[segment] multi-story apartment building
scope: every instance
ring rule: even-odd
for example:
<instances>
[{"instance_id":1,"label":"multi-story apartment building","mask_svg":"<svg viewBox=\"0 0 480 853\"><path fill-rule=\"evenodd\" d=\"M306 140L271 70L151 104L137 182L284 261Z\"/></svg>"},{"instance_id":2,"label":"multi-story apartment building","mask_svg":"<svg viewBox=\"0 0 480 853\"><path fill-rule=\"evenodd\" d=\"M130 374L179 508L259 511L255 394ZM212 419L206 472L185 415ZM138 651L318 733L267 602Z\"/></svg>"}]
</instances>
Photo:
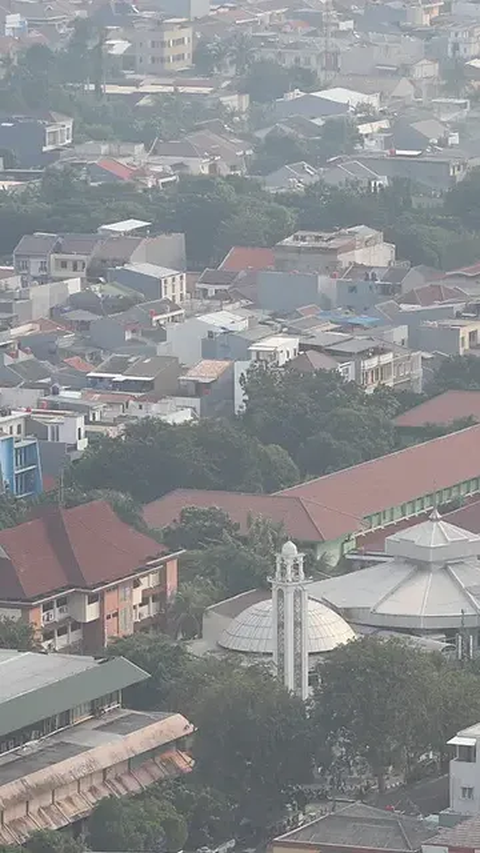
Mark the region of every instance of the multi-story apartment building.
<instances>
[{"instance_id":1,"label":"multi-story apartment building","mask_svg":"<svg viewBox=\"0 0 480 853\"><path fill-rule=\"evenodd\" d=\"M39 829L58 829L86 819L100 799L138 793L160 779L173 777L189 771L193 765L188 750L193 727L183 715L128 710L122 707L122 691L146 680L149 674L122 657L96 659L86 656L28 653L2 649L0 655L2 678L0 689L0 796L1 804L0 843L5 846L20 845Z\"/></svg>"},{"instance_id":2,"label":"multi-story apartment building","mask_svg":"<svg viewBox=\"0 0 480 853\"><path fill-rule=\"evenodd\" d=\"M134 68L137 73L160 76L166 73L174 73L192 66L193 46L193 32L191 24L183 18L169 18L146 21L133 28L129 33L128 38L132 45L134 57Z\"/></svg>"},{"instance_id":3,"label":"multi-story apartment building","mask_svg":"<svg viewBox=\"0 0 480 853\"><path fill-rule=\"evenodd\" d=\"M186 299L186 275L181 271L149 263L133 263L110 269L108 273L109 280L125 286L140 292L147 298L152 300L161 299L168 299L180 306Z\"/></svg>"},{"instance_id":4,"label":"multi-story apartment building","mask_svg":"<svg viewBox=\"0 0 480 853\"><path fill-rule=\"evenodd\" d=\"M361 225L330 232L317 232L299 231L281 241L274 248L276 270L325 273L334 273L355 264L377 267L386 267L395 261L395 246L384 241L383 232Z\"/></svg>"},{"instance_id":5,"label":"multi-story apartment building","mask_svg":"<svg viewBox=\"0 0 480 853\"><path fill-rule=\"evenodd\" d=\"M16 412L0 416L0 491L18 497L33 497L41 493L43 489L41 464L38 440L34 435L28 434L26 413Z\"/></svg>"},{"instance_id":6,"label":"multi-story apartment building","mask_svg":"<svg viewBox=\"0 0 480 853\"><path fill-rule=\"evenodd\" d=\"M162 545L121 521L106 501L96 501L68 509L56 505L40 507L37 517L14 528L0 531L1 564L0 581L0 616L22 619L32 625L43 648L55 650L70 648L98 651L116 637L131 635L143 621L164 619L168 602L175 593L177 582L177 562L175 554L168 554Z\"/></svg>"},{"instance_id":7,"label":"multi-story apartment building","mask_svg":"<svg viewBox=\"0 0 480 853\"><path fill-rule=\"evenodd\" d=\"M453 755L449 767L449 804L452 811L459 814L470 815L478 815L480 811L480 722L457 733L448 743L452 748Z\"/></svg>"}]
</instances>

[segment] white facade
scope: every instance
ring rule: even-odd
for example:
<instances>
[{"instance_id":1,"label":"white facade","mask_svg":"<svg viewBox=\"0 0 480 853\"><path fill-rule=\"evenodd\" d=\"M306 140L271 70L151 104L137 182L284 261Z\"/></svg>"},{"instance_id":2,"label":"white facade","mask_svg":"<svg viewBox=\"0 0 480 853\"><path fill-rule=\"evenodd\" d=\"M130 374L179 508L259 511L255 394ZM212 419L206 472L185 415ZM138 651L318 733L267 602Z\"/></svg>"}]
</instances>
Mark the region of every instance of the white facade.
<instances>
[{"instance_id":1,"label":"white facade","mask_svg":"<svg viewBox=\"0 0 480 853\"><path fill-rule=\"evenodd\" d=\"M466 815L475 815L480 813L480 722L468 728L461 731L447 743L454 749L454 756L450 762L449 771L449 807L455 812Z\"/></svg>"},{"instance_id":2,"label":"white facade","mask_svg":"<svg viewBox=\"0 0 480 853\"><path fill-rule=\"evenodd\" d=\"M260 361L270 365L281 367L299 355L299 337L284 335L272 335L256 343L249 347L249 351L253 361L259 362Z\"/></svg>"},{"instance_id":3,"label":"white facade","mask_svg":"<svg viewBox=\"0 0 480 853\"><path fill-rule=\"evenodd\" d=\"M304 555L299 553L293 542L286 542L277 558L275 577L272 582L273 634L274 638L273 657L277 675L287 689L305 701L308 696L308 598L303 565Z\"/></svg>"},{"instance_id":4,"label":"white facade","mask_svg":"<svg viewBox=\"0 0 480 853\"><path fill-rule=\"evenodd\" d=\"M85 415L68 411L61 411L38 409L29 413L31 418L45 427L47 432L47 440L51 442L60 442L65 444L69 448L82 453L88 445L88 439L85 433Z\"/></svg>"}]
</instances>

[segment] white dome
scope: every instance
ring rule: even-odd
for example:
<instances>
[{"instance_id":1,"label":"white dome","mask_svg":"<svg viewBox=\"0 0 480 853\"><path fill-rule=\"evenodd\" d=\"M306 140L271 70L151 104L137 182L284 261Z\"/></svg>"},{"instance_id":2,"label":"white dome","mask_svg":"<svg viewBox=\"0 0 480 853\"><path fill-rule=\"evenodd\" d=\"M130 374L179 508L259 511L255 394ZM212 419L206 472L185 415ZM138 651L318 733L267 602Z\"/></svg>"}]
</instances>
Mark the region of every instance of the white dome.
<instances>
[{"instance_id":1,"label":"white dome","mask_svg":"<svg viewBox=\"0 0 480 853\"><path fill-rule=\"evenodd\" d=\"M295 544L291 540L287 540L284 544L281 551L281 554L284 559L295 559L298 555L298 550Z\"/></svg>"},{"instance_id":2,"label":"white dome","mask_svg":"<svg viewBox=\"0 0 480 853\"><path fill-rule=\"evenodd\" d=\"M218 641L219 645L233 651L267 655L273 655L273 634L272 601L266 600L250 606L233 619L221 635ZM342 644L355 639L355 634L343 617L320 602L308 599L308 650L310 654L320 654L329 651Z\"/></svg>"}]
</instances>

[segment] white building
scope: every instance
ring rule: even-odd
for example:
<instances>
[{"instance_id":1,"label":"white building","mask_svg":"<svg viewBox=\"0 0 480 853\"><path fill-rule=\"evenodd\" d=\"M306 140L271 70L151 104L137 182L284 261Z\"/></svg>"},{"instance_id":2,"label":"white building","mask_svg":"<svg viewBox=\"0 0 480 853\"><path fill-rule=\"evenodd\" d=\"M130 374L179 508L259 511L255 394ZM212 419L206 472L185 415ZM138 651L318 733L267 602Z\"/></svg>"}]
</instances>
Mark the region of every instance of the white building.
<instances>
[{"instance_id":1,"label":"white building","mask_svg":"<svg viewBox=\"0 0 480 853\"><path fill-rule=\"evenodd\" d=\"M449 799L450 809L457 813L467 815L480 814L480 723L476 724L458 732L448 743L454 749L454 756L450 762L449 769Z\"/></svg>"},{"instance_id":2,"label":"white building","mask_svg":"<svg viewBox=\"0 0 480 853\"><path fill-rule=\"evenodd\" d=\"M360 225L329 232L321 231L298 231L276 244L274 248L275 264L277 271L314 272L326 274L336 273L354 264L372 267L387 267L395 261L395 245L384 241L383 233L364 225Z\"/></svg>"},{"instance_id":3,"label":"white building","mask_svg":"<svg viewBox=\"0 0 480 853\"><path fill-rule=\"evenodd\" d=\"M271 366L281 367L299 355L299 338L287 335L274 335L265 338L248 347L251 355L252 361L263 362Z\"/></svg>"},{"instance_id":4,"label":"white building","mask_svg":"<svg viewBox=\"0 0 480 853\"><path fill-rule=\"evenodd\" d=\"M202 624L202 639L192 642L191 651L200 655L221 649L239 654L246 661L272 663L279 678L287 688L302 698L306 698L308 691L308 672L329 652L341 645L355 639L355 633L345 619L331 608L307 596L307 589L312 585L304 576L303 559L293 542L286 542L277 558L275 576L272 580L272 596L265 590L250 590L206 608Z\"/></svg>"},{"instance_id":5,"label":"white building","mask_svg":"<svg viewBox=\"0 0 480 853\"><path fill-rule=\"evenodd\" d=\"M50 442L61 443L65 445L68 452L82 452L88 447L88 439L85 433L85 415L80 413L67 410L53 410L43 408L30 411L27 415L30 432L39 438Z\"/></svg>"},{"instance_id":6,"label":"white building","mask_svg":"<svg viewBox=\"0 0 480 853\"><path fill-rule=\"evenodd\" d=\"M347 575L312 583L309 595L333 608L354 624L380 630L389 630L439 638L452 642L464 631L468 633L473 649L477 647L480 624L480 536L443 521L435 509L428 520L393 534L385 539L385 553L381 562Z\"/></svg>"},{"instance_id":7,"label":"white building","mask_svg":"<svg viewBox=\"0 0 480 853\"><path fill-rule=\"evenodd\" d=\"M281 553L277 555L275 576L272 581L273 641L273 659L277 677L289 691L305 701L308 696L308 601L306 581L303 567L304 555L299 553L294 543L289 541L283 545Z\"/></svg>"}]
</instances>

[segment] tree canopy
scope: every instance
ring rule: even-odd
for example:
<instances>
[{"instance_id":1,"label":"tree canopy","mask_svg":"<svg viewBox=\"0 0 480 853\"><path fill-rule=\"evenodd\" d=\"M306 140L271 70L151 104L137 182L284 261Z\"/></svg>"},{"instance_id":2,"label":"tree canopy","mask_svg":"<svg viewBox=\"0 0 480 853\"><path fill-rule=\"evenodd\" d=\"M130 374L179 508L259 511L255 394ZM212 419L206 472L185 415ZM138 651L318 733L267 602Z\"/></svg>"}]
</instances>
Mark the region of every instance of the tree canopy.
<instances>
[{"instance_id":1,"label":"tree canopy","mask_svg":"<svg viewBox=\"0 0 480 853\"><path fill-rule=\"evenodd\" d=\"M112 489L131 494L135 499L144 502L152 500L176 488L185 487L254 492L280 489L296 482L299 476L298 470L286 451L266 446L246 433L237 424L218 420L211 420L174 427L154 419L145 419L141 423L127 427L124 436L118 438L104 438L84 454L72 470L73 483L81 489L88 490L101 488Z\"/></svg>"},{"instance_id":2,"label":"tree canopy","mask_svg":"<svg viewBox=\"0 0 480 853\"><path fill-rule=\"evenodd\" d=\"M446 741L459 729L478 720L480 716L480 679L448 662L438 654L423 651L409 644L406 638L383 639L367 636L334 650L318 671L318 684L315 694L312 723L319 737L350 760L362 759L367 763L382 789L387 771L392 765L408 773L420 756L431 750L440 757L444 752Z\"/></svg>"}]
</instances>

